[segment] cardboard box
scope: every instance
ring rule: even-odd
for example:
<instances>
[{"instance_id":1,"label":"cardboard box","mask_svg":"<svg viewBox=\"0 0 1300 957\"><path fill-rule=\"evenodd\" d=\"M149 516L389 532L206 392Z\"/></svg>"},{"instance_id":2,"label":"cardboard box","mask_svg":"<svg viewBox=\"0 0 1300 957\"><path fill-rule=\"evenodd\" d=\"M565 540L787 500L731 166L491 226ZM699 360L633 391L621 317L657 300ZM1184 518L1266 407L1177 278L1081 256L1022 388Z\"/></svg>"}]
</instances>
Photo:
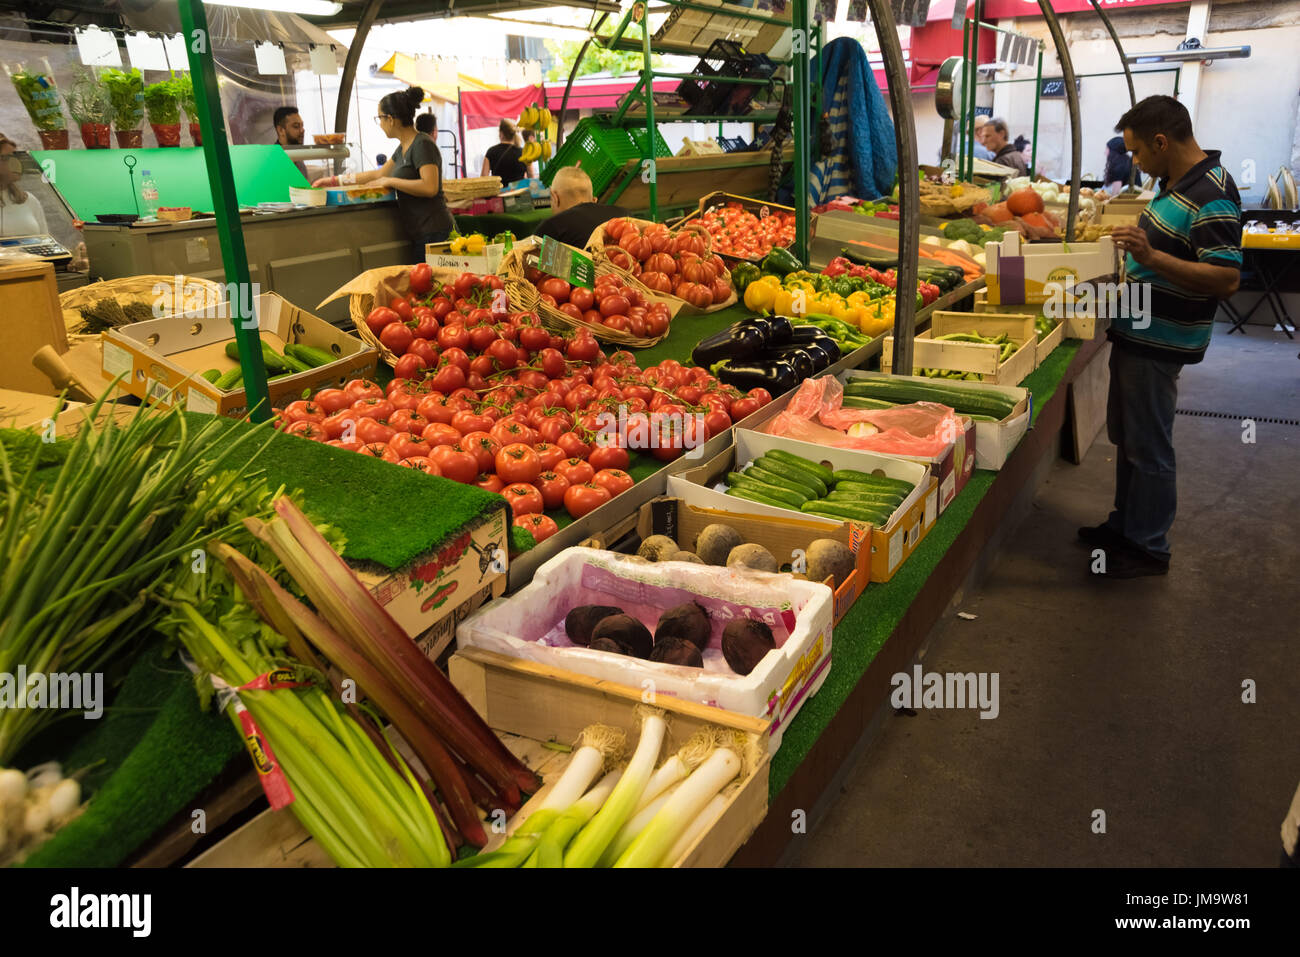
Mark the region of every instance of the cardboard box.
<instances>
[{"instance_id":1,"label":"cardboard box","mask_svg":"<svg viewBox=\"0 0 1300 957\"><path fill-rule=\"evenodd\" d=\"M290 200L295 203L316 206L334 206L391 201L395 202L396 198L394 191L386 187L363 185L317 189L300 187L290 187Z\"/></svg>"},{"instance_id":2,"label":"cardboard box","mask_svg":"<svg viewBox=\"0 0 1300 957\"><path fill-rule=\"evenodd\" d=\"M1012 412L1000 422L975 421L975 468L999 470L1027 430L1032 419L1032 394L1026 389L1014 386L1002 386L952 380L940 380L946 387L955 389L972 388L1003 393L1017 403ZM886 378L882 373L851 370L843 373L842 380ZM891 379L918 382L924 384L934 384L937 380L916 376L887 376Z\"/></svg>"},{"instance_id":3,"label":"cardboard box","mask_svg":"<svg viewBox=\"0 0 1300 957\"><path fill-rule=\"evenodd\" d=\"M0 265L0 315L3 319L5 345L0 355L0 388L33 393L56 394L56 390L48 377L33 365L33 356L45 346L52 347L56 353L63 354L68 348L64 318L60 305L54 269L51 263L19 256Z\"/></svg>"},{"instance_id":4,"label":"cardboard box","mask_svg":"<svg viewBox=\"0 0 1300 957\"><path fill-rule=\"evenodd\" d=\"M730 525L740 532L746 543L762 545L784 565L795 566L802 561L813 541L826 538L840 542L856 555L857 568L836 588L830 578L824 583L832 589L834 601L833 620L837 625L870 581L870 553L869 540L854 523L844 522L833 530L805 520L741 514L728 510L705 508L689 504L680 498L662 497L642 505L638 517L637 533L642 539L654 535L668 535L684 550L693 551L698 536L705 527L715 523Z\"/></svg>"},{"instance_id":5,"label":"cardboard box","mask_svg":"<svg viewBox=\"0 0 1300 957\"><path fill-rule=\"evenodd\" d=\"M234 338L229 302L223 302L213 308L131 324L103 332L102 372L105 380L124 375L120 388L141 398L148 398L164 408L182 401L190 411L237 416L247 413L247 399L243 389L223 393L199 374L212 367L225 372L237 364L225 354L225 344ZM261 337L279 350L288 342L318 347L339 356L338 360L305 372L295 373L267 384L272 405L281 405L300 397L304 390L342 384L349 379L368 376L377 368L378 352L372 347L273 293L263 293L252 304Z\"/></svg>"},{"instance_id":6,"label":"cardboard box","mask_svg":"<svg viewBox=\"0 0 1300 957\"><path fill-rule=\"evenodd\" d=\"M1050 283L1083 282L1117 274L1119 262L1110 236L1102 236L1097 243L1070 243L1068 253L1064 243L1023 243L1019 233L1008 232L1001 242L986 244L986 283L989 303L1037 303L1045 301L1051 293L1047 288Z\"/></svg>"},{"instance_id":7,"label":"cardboard box","mask_svg":"<svg viewBox=\"0 0 1300 957\"><path fill-rule=\"evenodd\" d=\"M421 636L426 653L434 649L440 634L426 634L465 603L474 601L483 589L490 588L492 596L503 595L507 580L508 523L506 507L499 508L481 516L460 530L454 538L395 572L357 569L358 576L410 637Z\"/></svg>"},{"instance_id":8,"label":"cardboard box","mask_svg":"<svg viewBox=\"0 0 1300 957\"><path fill-rule=\"evenodd\" d=\"M455 254L450 251L451 242L426 244L426 262L435 269L448 269L472 272L479 275L488 275L495 274L507 249L506 243L485 244L482 255Z\"/></svg>"},{"instance_id":9,"label":"cardboard box","mask_svg":"<svg viewBox=\"0 0 1300 957\"><path fill-rule=\"evenodd\" d=\"M806 699L819 689L831 667L832 595L826 585L761 572L680 562L638 563L619 553L572 546L542 565L530 583L509 597L486 605L457 628L457 650L479 649L621 685L660 700L675 698L764 719L768 724L769 750L775 751L788 724ZM651 628L664 610L688 601L701 603L711 619L712 630L701 668L671 665L575 645L565 635L564 620L571 608L586 604L614 605ZM737 674L725 663L719 646L725 623L740 617L762 620L772 628L777 643L747 675Z\"/></svg>"},{"instance_id":10,"label":"cardboard box","mask_svg":"<svg viewBox=\"0 0 1300 957\"><path fill-rule=\"evenodd\" d=\"M984 383L1017 385L1037 367L1036 335L1033 318L1021 315L994 313L978 314L959 312L937 311L932 314L930 328L916 336L913 345L913 373L925 369L936 369L980 373ZM938 340L937 336L973 331L981 335L996 337L1005 333L1019 347L1005 362L1001 358L1002 346L980 343ZM883 342L881 368L886 374L892 370L893 337L888 335ZM953 380L930 380L944 382Z\"/></svg>"},{"instance_id":11,"label":"cardboard box","mask_svg":"<svg viewBox=\"0 0 1300 957\"><path fill-rule=\"evenodd\" d=\"M667 493L695 506L788 519L794 518L833 531L843 524L849 524L858 536L870 536L871 552L870 581L888 581L933 526L938 514L938 483L929 475L929 467L898 458L852 450L827 448L795 440L740 429L736 431L734 445L706 463L667 477ZM838 468L872 472L908 481L916 486L882 529L866 523L815 518L797 510L772 507L727 495L716 488L728 471L739 471L766 452L778 448Z\"/></svg>"},{"instance_id":12,"label":"cardboard box","mask_svg":"<svg viewBox=\"0 0 1300 957\"><path fill-rule=\"evenodd\" d=\"M1061 308L1066 314L1063 322L1064 330L1062 337L1090 341L1100 333L1104 333L1109 324L1106 305L1094 299L1082 301L1072 294L1063 293ZM1046 302L1029 304L993 304L988 302L986 290L978 290L974 295L974 313L987 313L1019 314L1036 317L1045 313ZM1041 364L1041 356L1037 361Z\"/></svg>"}]
</instances>

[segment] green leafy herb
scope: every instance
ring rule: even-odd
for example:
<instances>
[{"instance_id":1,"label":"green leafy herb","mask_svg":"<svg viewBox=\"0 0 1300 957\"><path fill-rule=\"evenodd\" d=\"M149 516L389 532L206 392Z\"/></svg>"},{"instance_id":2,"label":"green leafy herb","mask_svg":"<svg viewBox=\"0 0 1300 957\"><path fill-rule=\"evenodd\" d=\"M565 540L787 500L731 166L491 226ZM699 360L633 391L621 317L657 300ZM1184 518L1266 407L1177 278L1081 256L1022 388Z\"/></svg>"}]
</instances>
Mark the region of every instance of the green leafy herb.
<instances>
[{"instance_id":1,"label":"green leafy herb","mask_svg":"<svg viewBox=\"0 0 1300 957\"><path fill-rule=\"evenodd\" d=\"M90 72L83 72L78 75L65 99L72 118L79 124L109 124L112 118L112 103L107 89L98 82Z\"/></svg>"},{"instance_id":2,"label":"green leafy herb","mask_svg":"<svg viewBox=\"0 0 1300 957\"><path fill-rule=\"evenodd\" d=\"M52 76L41 72L19 71L11 75L12 81L34 125L41 131L53 131L66 129L58 92Z\"/></svg>"},{"instance_id":3,"label":"green leafy herb","mask_svg":"<svg viewBox=\"0 0 1300 957\"><path fill-rule=\"evenodd\" d=\"M181 73L174 80L175 87L182 109L189 120L196 123L199 121L191 75L187 73Z\"/></svg>"},{"instance_id":4,"label":"green leafy herb","mask_svg":"<svg viewBox=\"0 0 1300 957\"><path fill-rule=\"evenodd\" d=\"M110 96L114 128L118 130L134 130L139 128L144 112L144 85L142 76L139 70L134 68L128 72L112 68L104 69L101 79Z\"/></svg>"},{"instance_id":5,"label":"green leafy herb","mask_svg":"<svg viewBox=\"0 0 1300 957\"><path fill-rule=\"evenodd\" d=\"M161 125L179 123L179 93L175 80L171 79L152 84L144 88L143 94L144 102L151 123Z\"/></svg>"}]
</instances>

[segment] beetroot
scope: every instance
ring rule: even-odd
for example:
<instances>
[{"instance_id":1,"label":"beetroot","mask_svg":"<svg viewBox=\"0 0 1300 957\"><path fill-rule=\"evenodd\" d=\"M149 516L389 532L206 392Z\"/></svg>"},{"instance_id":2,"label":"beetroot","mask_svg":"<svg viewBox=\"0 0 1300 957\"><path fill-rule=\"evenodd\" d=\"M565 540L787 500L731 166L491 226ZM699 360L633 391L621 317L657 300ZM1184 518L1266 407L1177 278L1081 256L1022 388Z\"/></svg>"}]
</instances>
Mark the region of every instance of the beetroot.
<instances>
[{"instance_id":1,"label":"beetroot","mask_svg":"<svg viewBox=\"0 0 1300 957\"><path fill-rule=\"evenodd\" d=\"M690 641L679 638L657 639L649 660L669 664L699 668L703 668L703 659L700 649Z\"/></svg>"},{"instance_id":2,"label":"beetroot","mask_svg":"<svg viewBox=\"0 0 1300 957\"><path fill-rule=\"evenodd\" d=\"M655 631L655 641L657 645L662 640L674 638L686 640L693 644L701 651L707 647L711 632L708 614L703 607L696 602L688 602L665 611L660 618Z\"/></svg>"},{"instance_id":3,"label":"beetroot","mask_svg":"<svg viewBox=\"0 0 1300 957\"><path fill-rule=\"evenodd\" d=\"M648 658L652 649L652 639L649 631L641 622L625 614L616 614L601 619L592 632L592 643L601 638L607 638L629 649L629 653L639 658Z\"/></svg>"},{"instance_id":4,"label":"beetroot","mask_svg":"<svg viewBox=\"0 0 1300 957\"><path fill-rule=\"evenodd\" d=\"M583 605L575 607L568 612L565 619L565 629L567 637L575 644L585 646L590 644L595 627L603 618L620 614L622 610L613 606Z\"/></svg>"},{"instance_id":5,"label":"beetroot","mask_svg":"<svg viewBox=\"0 0 1300 957\"><path fill-rule=\"evenodd\" d=\"M727 624L722 634L721 645L724 658L731 669L739 675L749 675L767 653L775 647L774 637L770 627L763 622L751 619L735 619Z\"/></svg>"}]
</instances>

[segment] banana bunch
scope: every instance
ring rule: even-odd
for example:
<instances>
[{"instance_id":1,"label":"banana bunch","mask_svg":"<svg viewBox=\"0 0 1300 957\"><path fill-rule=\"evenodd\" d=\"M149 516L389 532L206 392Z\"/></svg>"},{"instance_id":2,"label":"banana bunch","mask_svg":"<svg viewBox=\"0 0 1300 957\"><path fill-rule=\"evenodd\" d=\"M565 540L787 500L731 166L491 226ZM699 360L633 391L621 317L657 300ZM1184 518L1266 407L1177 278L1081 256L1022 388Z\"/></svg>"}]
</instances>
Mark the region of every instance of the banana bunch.
<instances>
[{"instance_id":1,"label":"banana bunch","mask_svg":"<svg viewBox=\"0 0 1300 957\"><path fill-rule=\"evenodd\" d=\"M526 144L521 151L520 161L526 164L533 162L539 159L550 160L552 153L551 142L544 140L541 141L533 141Z\"/></svg>"},{"instance_id":2,"label":"banana bunch","mask_svg":"<svg viewBox=\"0 0 1300 957\"><path fill-rule=\"evenodd\" d=\"M451 238L450 251L453 255L482 255L487 242L486 237L478 233L467 236L456 235Z\"/></svg>"},{"instance_id":3,"label":"banana bunch","mask_svg":"<svg viewBox=\"0 0 1300 957\"><path fill-rule=\"evenodd\" d=\"M545 108L540 108L534 103L524 110L517 124L519 128L525 129L542 130L548 129L552 122L552 114L550 110Z\"/></svg>"}]
</instances>

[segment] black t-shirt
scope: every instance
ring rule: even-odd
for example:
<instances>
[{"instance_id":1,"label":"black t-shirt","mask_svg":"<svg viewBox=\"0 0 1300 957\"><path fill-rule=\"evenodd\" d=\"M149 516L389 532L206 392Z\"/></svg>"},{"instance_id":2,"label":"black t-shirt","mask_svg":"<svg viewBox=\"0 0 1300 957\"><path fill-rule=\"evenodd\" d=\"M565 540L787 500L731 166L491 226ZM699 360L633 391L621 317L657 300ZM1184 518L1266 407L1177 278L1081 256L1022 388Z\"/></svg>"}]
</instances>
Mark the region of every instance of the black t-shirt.
<instances>
[{"instance_id":1,"label":"black t-shirt","mask_svg":"<svg viewBox=\"0 0 1300 957\"><path fill-rule=\"evenodd\" d=\"M442 161L439 150L428 135L418 132L407 152L399 145L390 158L393 163L392 177L404 179L420 179L420 168L429 164L435 165L440 175L439 193L433 197L422 197L395 190L399 215L406 233L414 241L426 240L430 237L449 234L453 225L441 185Z\"/></svg>"},{"instance_id":2,"label":"black t-shirt","mask_svg":"<svg viewBox=\"0 0 1300 957\"><path fill-rule=\"evenodd\" d=\"M571 246L583 249L595 228L615 218L628 216L629 212L619 207L591 202L578 205L554 215L540 224L536 231L537 236L549 236Z\"/></svg>"},{"instance_id":3,"label":"black t-shirt","mask_svg":"<svg viewBox=\"0 0 1300 957\"><path fill-rule=\"evenodd\" d=\"M527 174L526 166L519 160L523 151L517 146L506 143L499 143L487 150L486 156L491 174L499 177L504 185L523 179Z\"/></svg>"}]
</instances>

